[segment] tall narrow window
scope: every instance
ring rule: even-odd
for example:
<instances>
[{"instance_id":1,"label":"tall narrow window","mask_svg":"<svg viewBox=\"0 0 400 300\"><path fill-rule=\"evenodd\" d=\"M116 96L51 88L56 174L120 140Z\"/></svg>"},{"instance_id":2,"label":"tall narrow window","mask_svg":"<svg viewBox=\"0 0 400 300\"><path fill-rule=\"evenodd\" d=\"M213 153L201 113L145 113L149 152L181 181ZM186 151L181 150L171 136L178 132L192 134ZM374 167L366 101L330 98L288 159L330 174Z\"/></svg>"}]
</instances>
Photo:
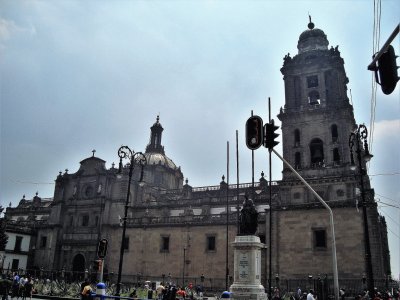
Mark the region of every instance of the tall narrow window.
<instances>
[{"instance_id":1,"label":"tall narrow window","mask_svg":"<svg viewBox=\"0 0 400 300\"><path fill-rule=\"evenodd\" d=\"M301 146L300 145L300 131L299 129L295 129L294 133L294 137L295 147Z\"/></svg>"},{"instance_id":2,"label":"tall narrow window","mask_svg":"<svg viewBox=\"0 0 400 300\"><path fill-rule=\"evenodd\" d=\"M82 226L86 227L87 226L89 225L89 215L83 215L82 218Z\"/></svg>"},{"instance_id":3,"label":"tall narrow window","mask_svg":"<svg viewBox=\"0 0 400 300\"><path fill-rule=\"evenodd\" d=\"M296 152L295 155L295 169L301 169L301 156L300 152Z\"/></svg>"},{"instance_id":4,"label":"tall narrow window","mask_svg":"<svg viewBox=\"0 0 400 300\"><path fill-rule=\"evenodd\" d=\"M207 251L215 251L216 249L216 240L215 236L207 236Z\"/></svg>"},{"instance_id":5,"label":"tall narrow window","mask_svg":"<svg viewBox=\"0 0 400 300\"><path fill-rule=\"evenodd\" d=\"M124 250L129 250L129 237L124 237L124 243L123 244Z\"/></svg>"},{"instance_id":6,"label":"tall narrow window","mask_svg":"<svg viewBox=\"0 0 400 300\"><path fill-rule=\"evenodd\" d=\"M337 142L338 138L338 131L337 126L338 125L334 124L331 126L331 130L332 142Z\"/></svg>"},{"instance_id":7,"label":"tall narrow window","mask_svg":"<svg viewBox=\"0 0 400 300\"><path fill-rule=\"evenodd\" d=\"M300 107L301 103L301 82L299 77L297 76L295 77L294 78L294 98L295 102L294 104L296 108Z\"/></svg>"},{"instance_id":8,"label":"tall narrow window","mask_svg":"<svg viewBox=\"0 0 400 300\"><path fill-rule=\"evenodd\" d=\"M338 148L334 148L333 151L333 158L334 164L338 165L339 163L340 165L340 156Z\"/></svg>"},{"instance_id":9,"label":"tall narrow window","mask_svg":"<svg viewBox=\"0 0 400 300\"><path fill-rule=\"evenodd\" d=\"M47 237L45 236L41 236L40 243L40 248L43 249L46 247L47 243Z\"/></svg>"},{"instance_id":10,"label":"tall narrow window","mask_svg":"<svg viewBox=\"0 0 400 300\"><path fill-rule=\"evenodd\" d=\"M169 244L170 240L169 236L162 236L161 239L161 252L169 252Z\"/></svg>"},{"instance_id":11,"label":"tall narrow window","mask_svg":"<svg viewBox=\"0 0 400 300\"><path fill-rule=\"evenodd\" d=\"M317 139L313 139L310 144L311 163L314 167L317 166L322 166L324 161L324 154L323 143L321 139L315 138Z\"/></svg>"},{"instance_id":12,"label":"tall narrow window","mask_svg":"<svg viewBox=\"0 0 400 300\"><path fill-rule=\"evenodd\" d=\"M13 259L12 262L12 267L11 265L12 270L16 270L19 269L19 259Z\"/></svg>"},{"instance_id":13,"label":"tall narrow window","mask_svg":"<svg viewBox=\"0 0 400 300\"><path fill-rule=\"evenodd\" d=\"M14 251L18 252L21 251L22 239L24 238L21 236L16 236Z\"/></svg>"},{"instance_id":14,"label":"tall narrow window","mask_svg":"<svg viewBox=\"0 0 400 300\"><path fill-rule=\"evenodd\" d=\"M325 229L314 229L313 236L314 240L313 243L314 249L319 250L325 249L327 248L326 231Z\"/></svg>"}]
</instances>

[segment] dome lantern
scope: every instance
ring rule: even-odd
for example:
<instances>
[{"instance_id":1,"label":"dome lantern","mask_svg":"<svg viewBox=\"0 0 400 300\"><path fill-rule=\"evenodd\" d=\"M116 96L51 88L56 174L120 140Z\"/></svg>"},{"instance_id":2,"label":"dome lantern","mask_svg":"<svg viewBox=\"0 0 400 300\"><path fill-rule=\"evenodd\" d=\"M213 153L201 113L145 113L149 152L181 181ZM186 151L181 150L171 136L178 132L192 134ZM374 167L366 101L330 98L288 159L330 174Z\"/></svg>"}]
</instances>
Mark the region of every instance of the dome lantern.
<instances>
[{"instance_id":1,"label":"dome lantern","mask_svg":"<svg viewBox=\"0 0 400 300\"><path fill-rule=\"evenodd\" d=\"M311 20L311 15L309 17L308 29L302 32L299 38L298 44L297 46L299 54L315 50L328 50L329 42L325 33L321 29L315 28L315 24Z\"/></svg>"}]
</instances>

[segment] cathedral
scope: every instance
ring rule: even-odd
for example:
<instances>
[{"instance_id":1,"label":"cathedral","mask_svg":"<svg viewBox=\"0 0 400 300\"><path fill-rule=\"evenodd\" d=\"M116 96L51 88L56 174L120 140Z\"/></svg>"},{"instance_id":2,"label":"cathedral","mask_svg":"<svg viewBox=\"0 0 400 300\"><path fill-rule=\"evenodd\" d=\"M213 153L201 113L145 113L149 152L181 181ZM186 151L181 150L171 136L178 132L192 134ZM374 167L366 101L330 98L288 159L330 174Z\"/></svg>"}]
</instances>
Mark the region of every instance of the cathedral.
<instances>
[{"instance_id":1,"label":"cathedral","mask_svg":"<svg viewBox=\"0 0 400 300\"><path fill-rule=\"evenodd\" d=\"M134 165L128 201L125 238L122 242L122 228L128 189L130 164L125 164L120 171L114 165L107 170L105 161L93 154L82 160L76 173L61 173L55 178L54 198L43 200L37 196L32 200L22 199L17 207L7 209L5 216L10 224L34 224L30 246L31 254L27 268L81 273L96 270L98 240L107 239L108 247L104 263L105 274L115 279L118 272L120 249L125 248L121 281L162 280L167 276L179 282L181 277L193 280L202 278L204 285L224 286L226 275L233 276L233 252L230 246L238 232L238 213L246 195L251 195L258 212L258 237L268 246L271 232L271 248L262 252L262 282L266 282L270 266L273 279L301 279L320 276L332 277L332 240L328 212L315 197L287 167L283 166L281 180L269 184L263 173L253 187L248 183L227 185L224 176L218 186L192 187L172 159L167 156L162 141L163 127L158 116L150 129L150 140L144 152L146 163L142 171L139 165ZM363 214L357 211L362 201L356 191L359 186L359 177L351 168L349 136L357 128L352 106L347 95L348 80L339 48L330 47L326 34L310 21L308 28L300 34L297 46L299 52L292 57L288 54L284 57L282 69L285 90L285 101L277 117L281 120L283 156L328 204L332 209L334 217L339 280L361 279L366 273L364 242ZM385 217L379 215L368 176L364 176L369 233L374 278L382 279L391 274ZM272 257L270 265L268 257L270 250ZM269 207L270 191L273 196Z\"/></svg>"}]
</instances>

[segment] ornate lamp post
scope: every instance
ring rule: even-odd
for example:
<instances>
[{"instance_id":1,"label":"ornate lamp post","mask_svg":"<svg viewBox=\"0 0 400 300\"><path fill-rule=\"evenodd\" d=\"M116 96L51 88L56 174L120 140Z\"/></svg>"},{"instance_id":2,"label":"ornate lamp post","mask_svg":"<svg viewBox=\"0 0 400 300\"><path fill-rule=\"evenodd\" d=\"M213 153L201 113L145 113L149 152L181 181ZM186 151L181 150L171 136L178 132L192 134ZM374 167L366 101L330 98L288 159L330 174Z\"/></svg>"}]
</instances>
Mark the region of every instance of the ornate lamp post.
<instances>
[{"instance_id":1,"label":"ornate lamp post","mask_svg":"<svg viewBox=\"0 0 400 300\"><path fill-rule=\"evenodd\" d=\"M353 147L355 147L355 151L357 155L358 165L360 177L360 189L362 201L363 220L364 230L364 236L365 258L366 265L367 285L370 297L374 298L374 282L371 255L368 224L367 210L367 206L364 187L364 182L363 175L366 175L366 171L363 167L362 158L361 154L363 153L364 161L367 162L374 156L369 153L367 141L368 132L366 126L362 123L355 131L350 134L349 141L351 164L350 169L354 171L356 168L354 161L353 154ZM363 143L363 147L359 144Z\"/></svg>"},{"instance_id":2,"label":"ornate lamp post","mask_svg":"<svg viewBox=\"0 0 400 300\"><path fill-rule=\"evenodd\" d=\"M123 172L122 171L122 159L130 159L129 169L128 186L126 199L124 213L123 224L122 239L120 249L120 255L118 272L118 276L116 290L116 295L119 296L120 294L121 279L122 271L123 259L125 247L125 243L126 225L128 208L129 202L131 181L134 169L137 164L141 167L140 179L139 182L143 180L143 169L147 162L145 155L141 152L136 153L127 146L121 146L118 151L118 155L120 159L119 166L119 173Z\"/></svg>"},{"instance_id":3,"label":"ornate lamp post","mask_svg":"<svg viewBox=\"0 0 400 300\"><path fill-rule=\"evenodd\" d=\"M185 246L183 249L183 265L182 280L182 287L185 287L185 272L186 256L186 250L187 250Z\"/></svg>"}]
</instances>

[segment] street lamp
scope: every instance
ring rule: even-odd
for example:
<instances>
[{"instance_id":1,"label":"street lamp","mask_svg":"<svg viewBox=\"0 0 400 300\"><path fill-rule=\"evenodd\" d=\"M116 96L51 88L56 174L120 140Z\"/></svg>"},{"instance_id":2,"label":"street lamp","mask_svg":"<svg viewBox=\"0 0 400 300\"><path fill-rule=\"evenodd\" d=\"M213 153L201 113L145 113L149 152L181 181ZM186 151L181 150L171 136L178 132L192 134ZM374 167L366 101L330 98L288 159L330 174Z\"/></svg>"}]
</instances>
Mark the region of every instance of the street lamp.
<instances>
[{"instance_id":1,"label":"street lamp","mask_svg":"<svg viewBox=\"0 0 400 300\"><path fill-rule=\"evenodd\" d=\"M128 208L129 202L131 181L134 169L137 164L141 167L140 179L139 182L141 182L143 178L143 169L147 162L145 155L141 152L136 152L136 153L127 146L121 146L118 151L118 155L120 159L119 166L119 173L122 173L122 160L126 159L130 160L129 169L128 186L126 199L124 213L123 224L122 239L120 249L120 255L118 272L118 276L116 290L116 295L120 297L120 292L122 269L124 252L125 248L125 243L126 225Z\"/></svg>"},{"instance_id":2,"label":"street lamp","mask_svg":"<svg viewBox=\"0 0 400 300\"><path fill-rule=\"evenodd\" d=\"M186 254L186 250L187 250L185 246L183 249L183 265L182 280L182 287L185 287L185 268Z\"/></svg>"},{"instance_id":3,"label":"street lamp","mask_svg":"<svg viewBox=\"0 0 400 300\"><path fill-rule=\"evenodd\" d=\"M367 162L374 156L369 153L367 141L368 132L366 126L362 123L355 131L350 134L349 139L350 154L351 162L350 169L355 171L356 167L354 162L353 153L353 148L355 145L355 152L357 155L359 172L360 176L360 187L362 202L364 233L365 260L366 264L367 285L370 297L374 297L374 282L372 265L370 243L369 236L366 199L365 195L363 175L367 175L365 167L363 169L363 163L361 155L363 152L364 161ZM363 142L363 146L359 145Z\"/></svg>"}]
</instances>

